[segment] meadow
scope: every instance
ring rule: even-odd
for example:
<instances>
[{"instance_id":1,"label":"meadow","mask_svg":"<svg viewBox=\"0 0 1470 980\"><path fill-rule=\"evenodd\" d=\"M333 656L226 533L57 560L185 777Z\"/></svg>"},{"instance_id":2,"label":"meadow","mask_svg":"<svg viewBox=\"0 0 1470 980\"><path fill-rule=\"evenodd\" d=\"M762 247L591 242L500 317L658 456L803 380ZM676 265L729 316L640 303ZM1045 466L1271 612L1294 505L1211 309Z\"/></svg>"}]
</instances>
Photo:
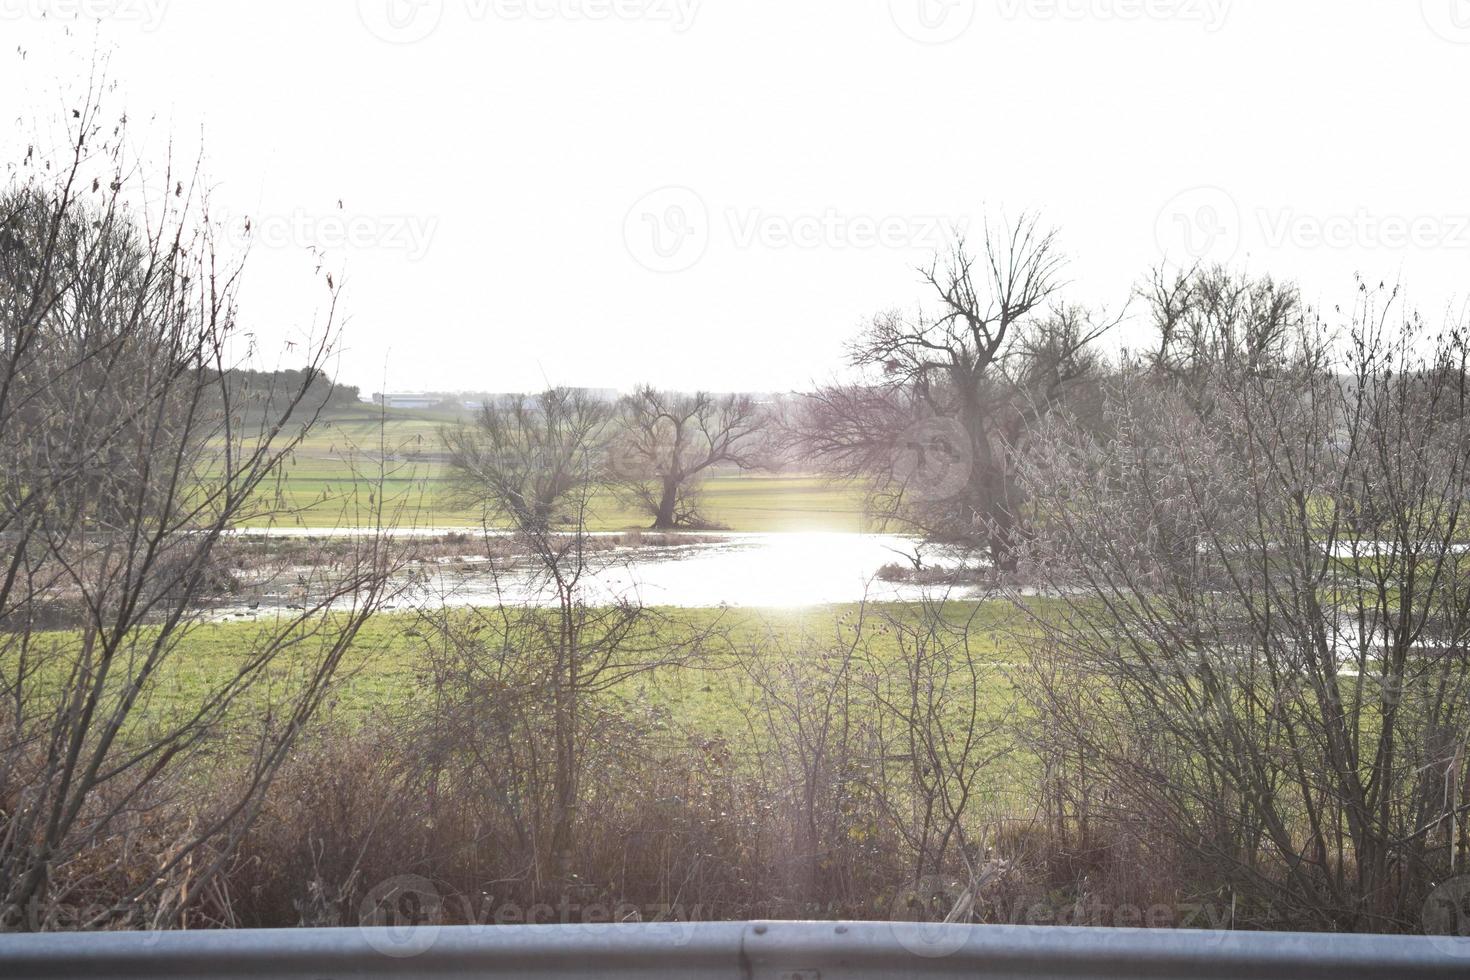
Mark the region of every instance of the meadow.
<instances>
[{"instance_id":1,"label":"meadow","mask_svg":"<svg viewBox=\"0 0 1470 980\"><path fill-rule=\"evenodd\" d=\"M263 514L246 525L287 524L308 527L352 527L368 521L379 487L388 522L402 526L439 527L478 527L480 516L476 509L455 504L450 497L439 433L442 426L456 424L464 414L451 411L386 409L367 405L329 408L302 441L277 481L269 487L271 516ZM731 531L758 532L805 531L866 531L862 492L809 473L742 472L728 469L713 474L703 483L704 513L711 522ZM607 531L646 527L651 521L606 491L593 499L589 529Z\"/></svg>"},{"instance_id":2,"label":"meadow","mask_svg":"<svg viewBox=\"0 0 1470 980\"><path fill-rule=\"evenodd\" d=\"M895 624L918 625L926 608L917 603L875 603L781 609L709 608L650 608L647 615L672 638L704 633L703 653L693 665L655 670L613 691L619 701L650 700L682 723L710 734L738 736L750 692L741 679L741 662L763 657L779 662L831 655L850 647L861 632L863 650L883 661L903 655ZM325 723L350 729L372 714L391 713L402 706L422 705L416 699L425 693L427 661L442 612L391 611L373 615L358 634L338 674L338 689ZM158 713L189 705L235 670L241 651L250 649L261 624L249 619L195 624L159 675L157 691L147 710ZM997 701L1006 700L1011 688L1001 675L1020 658L1015 644L1026 626L1024 615L1007 601L949 602L938 608L947 624L968 636L968 656L995 672L990 678ZM293 668L287 657L274 668L284 678ZM472 615L460 609L449 616Z\"/></svg>"},{"instance_id":3,"label":"meadow","mask_svg":"<svg viewBox=\"0 0 1470 980\"><path fill-rule=\"evenodd\" d=\"M209 913L237 926L337 925L357 914L365 891L405 873L431 880L448 902L449 921L481 921L478 906L544 902L547 895L688 910L695 917L881 916L892 906L913 856L901 837L920 796L940 791L918 761L902 723L909 697L939 696L915 732L944 738L947 752L960 751L956 735L980 738L944 781L963 779L976 794L966 826L1027 817L1043 775L1038 759L1018 736L1019 693L1012 672L1026 624L1012 604L956 601L937 608L904 603L783 608L652 608L645 611L654 643L704 637L700 653L683 665L655 667L589 696L583 716L585 778L570 885L526 877L526 863L542 860L518 835L521 818L543 827L547 770L525 765L549 744L549 692L518 705L530 713L503 744L505 717L441 676L446 617L462 637L481 612L393 610L368 619L339 669L333 692L298 741L263 801L264 810L227 873L229 899ZM121 745L145 746L231 677L271 624L261 620L193 624L159 670L121 735ZM251 728L285 705L315 653L310 639L280 658L236 706L230 723L187 754L168 790L205 807L229 798L256 747ZM147 819L150 833L174 832L195 811L163 806ZM69 630L36 635L35 647L60 653L77 639ZM941 645L914 648L937 612L943 620ZM488 651L499 648L495 612L485 610ZM528 797L501 795L506 778Z\"/></svg>"}]
</instances>

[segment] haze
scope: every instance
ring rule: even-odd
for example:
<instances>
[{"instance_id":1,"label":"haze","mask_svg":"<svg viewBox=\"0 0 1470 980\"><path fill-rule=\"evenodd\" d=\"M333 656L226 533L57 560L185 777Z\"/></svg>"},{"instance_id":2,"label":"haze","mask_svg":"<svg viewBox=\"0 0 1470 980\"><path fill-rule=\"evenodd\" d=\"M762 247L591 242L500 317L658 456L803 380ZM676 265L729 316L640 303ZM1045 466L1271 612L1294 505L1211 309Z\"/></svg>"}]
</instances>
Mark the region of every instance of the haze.
<instances>
[{"instance_id":1,"label":"haze","mask_svg":"<svg viewBox=\"0 0 1470 980\"><path fill-rule=\"evenodd\" d=\"M866 316L920 299L915 272L950 228L1034 209L1062 231L1073 300L1120 308L1141 275L1158 262L1216 259L1301 279L1307 298L1325 306L1351 294L1354 274L1403 282L1432 321L1462 307L1470 234L1464 173L1470 134L1441 110L1464 89L1470 58L1470 16L1456 3L1229 0L1041 2L627 0L623 2L431 0L326 4L0 0L7 143L32 138L39 113L55 115L97 51L150 156L170 139L189 153L202 132L217 210L250 217L260 232L249 264L245 317L268 349L321 314L312 247L343 272L346 321L340 377L367 390L524 390L554 384L761 390L803 388L841 368L843 341Z\"/></svg>"}]
</instances>

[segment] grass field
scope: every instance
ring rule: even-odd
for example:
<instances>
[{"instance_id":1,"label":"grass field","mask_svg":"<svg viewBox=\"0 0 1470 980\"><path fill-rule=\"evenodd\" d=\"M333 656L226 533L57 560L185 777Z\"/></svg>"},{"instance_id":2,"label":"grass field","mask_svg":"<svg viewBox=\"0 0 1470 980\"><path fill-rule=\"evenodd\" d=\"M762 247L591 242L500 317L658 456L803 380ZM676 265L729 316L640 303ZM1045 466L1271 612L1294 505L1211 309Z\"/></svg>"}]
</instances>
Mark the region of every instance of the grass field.
<instances>
[{"instance_id":1,"label":"grass field","mask_svg":"<svg viewBox=\"0 0 1470 980\"><path fill-rule=\"evenodd\" d=\"M913 658L902 657L896 631L921 619L921 608L911 604L815 606L800 610L658 609L656 638L711 631L714 638L698 663L641 673L584 700L583 738L599 762L588 767L574 888L614 889L623 898L653 887L663 903L685 883L719 889L718 901L690 892L704 916L747 914L738 902L783 902L760 893L760 881L785 874L789 814L799 814L804 784L795 756L819 743L834 756L811 762L821 780L843 779L845 804L822 862L854 861L866 891L843 898L881 913L895 901L890 886L909 872L886 821L919 812L910 770L916 756L901 727ZM411 612L392 612L370 619L343 664L334 690L293 751L237 864L245 924L295 924L312 877L340 842L368 883L407 873L423 875L447 893L494 884L503 897L526 859L495 805L501 746L493 720L468 753L479 711L500 703L490 688L464 699L450 681L448 707L438 699L432 666L436 632ZM941 701L923 709L922 737L939 738L965 758L973 804L966 821L1025 820L1042 784L1042 767L1022 736L1012 667L1022 621L1009 603L950 603L945 618L969 625L969 645L923 661L956 673L939 683ZM121 740L147 739L233 673L261 623L233 622L198 626L154 678ZM230 720L180 764L180 783L207 800L231 789L255 725L291 697L292 661L311 661L310 649L286 656L232 708ZM667 893L644 855L686 853L685 834L708 881L675 869ZM868 619L858 660L842 681L834 674L862 616ZM538 692L523 723L547 740L548 692ZM524 756L506 758L505 775L520 781ZM816 906L803 900L791 912L812 918ZM488 625L487 647L498 651L501 639ZM440 770L443 749L456 754L450 769ZM432 801L418 780L431 769ZM969 664L980 665L977 686L969 686ZM755 889L750 898L731 890L742 883ZM638 847L599 845L637 839Z\"/></svg>"},{"instance_id":2,"label":"grass field","mask_svg":"<svg viewBox=\"0 0 1470 980\"><path fill-rule=\"evenodd\" d=\"M710 685L729 674L737 652L792 658L841 647L851 641L860 613L867 616L867 648L880 656L897 655L896 634L881 627L880 618L891 617L902 622L918 622L921 607L914 603L883 604L822 606L792 609L676 608L650 610L673 630L700 630L714 633L701 667L657 673L652 680L671 707L687 718L726 716L730 700ZM371 618L361 630L344 665L336 710L343 719L411 701L420 690L427 640L419 614L408 612L382 612ZM149 710L165 710L167 702L193 703L204 688L233 670L261 626L249 620L196 625L158 680L158 693ZM954 624L969 623L970 654L979 663L1009 664L1015 661L1014 635L1024 625L1024 615L1008 602L949 602L944 608L945 619ZM278 666L283 678L292 668L285 658Z\"/></svg>"},{"instance_id":3,"label":"grass field","mask_svg":"<svg viewBox=\"0 0 1470 980\"><path fill-rule=\"evenodd\" d=\"M822 606L783 610L670 608L651 611L672 637L708 630L712 637L696 666L660 668L624 682L607 695L626 717L666 717L669 736L721 740L748 750L766 742L760 707L772 703L741 664L766 663L771 672L763 682L776 684L786 698L798 697L802 664L838 654L852 643L860 616L865 618L862 648L872 659L858 673L867 678L874 664L887 663L902 677L907 669L896 663L901 651L893 623L918 624L922 613L918 603ZM322 731L347 735L364 728L419 721L433 703L429 645L436 635L414 612L377 613L363 628L339 671L337 689L316 720ZM1007 733L1016 725L1017 692L1010 673L1021 657L1016 636L1027 629L1024 614L1007 602L949 602L943 614L952 624L968 626L968 648L952 647L948 658L957 672L949 710L962 731L967 720L966 668L971 661L980 667L977 720L1000 724ZM260 625L241 621L198 625L156 678L152 695L128 727L143 731L165 718L188 713L203 693L234 671ZM1008 800L1033 799L1040 770L1035 755L1018 743L994 763L991 785ZM286 656L271 668L270 680L251 693L251 711L261 711L273 695L295 690L293 657ZM814 675L808 683L830 684L830 675Z\"/></svg>"},{"instance_id":4,"label":"grass field","mask_svg":"<svg viewBox=\"0 0 1470 980\"><path fill-rule=\"evenodd\" d=\"M706 737L749 738L744 710L760 699L739 661L775 657L778 664L804 661L846 648L852 641L861 616L865 617L863 648L882 662L899 655L898 633L882 620L917 624L922 612L918 604L828 605L784 610L671 608L651 611L671 637L702 631L712 636L697 666L659 669L626 683L612 693L616 700L665 710L675 725ZM364 625L339 672L337 691L321 721L331 727L354 728L372 716L395 718L399 712L421 712L429 695L427 667L434 632L413 612L378 613ZM206 691L234 672L262 626L254 622L239 621L196 625L151 685L153 692L132 723L143 726L191 709ZM942 611L949 623L968 625L968 658L983 667L987 707L1000 712L1013 700L1008 668L1019 660L1015 636L1026 629L1024 615L1008 602L949 602ZM250 697L259 698L293 689L294 658L286 655L271 667L271 679ZM1024 779L1031 764L1018 758L1011 779ZM64 644L67 634L51 634Z\"/></svg>"},{"instance_id":5,"label":"grass field","mask_svg":"<svg viewBox=\"0 0 1470 980\"><path fill-rule=\"evenodd\" d=\"M273 522L312 527L354 526L370 520L369 494L379 483L393 524L439 527L476 526L478 513L451 505L447 498L438 429L457 420L455 415L436 411L383 410L370 405L328 411L298 449L278 484L271 488L280 514ZM734 531L860 531L865 529L861 492L812 475L726 472L717 473L704 482L704 508L707 519ZM606 493L593 501L591 527L595 530L618 530L648 526L648 517L627 508ZM263 518L248 523L258 526L269 522Z\"/></svg>"}]
</instances>

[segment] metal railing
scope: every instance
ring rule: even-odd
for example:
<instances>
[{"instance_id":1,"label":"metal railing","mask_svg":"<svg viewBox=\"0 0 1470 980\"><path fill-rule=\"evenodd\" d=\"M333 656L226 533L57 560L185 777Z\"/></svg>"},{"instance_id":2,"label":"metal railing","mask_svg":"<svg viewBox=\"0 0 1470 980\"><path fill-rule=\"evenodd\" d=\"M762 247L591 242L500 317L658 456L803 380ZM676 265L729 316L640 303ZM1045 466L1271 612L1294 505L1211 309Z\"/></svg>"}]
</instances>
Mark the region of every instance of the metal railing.
<instances>
[{"instance_id":1,"label":"metal railing","mask_svg":"<svg viewBox=\"0 0 1470 980\"><path fill-rule=\"evenodd\" d=\"M681 976L807 980L878 977L1224 978L1470 978L1470 938L1006 926L935 925L871 922L740 922L732 923L509 926L383 927L326 929L0 935L0 976L9 980L76 977L222 978L267 977L319 980L376 977L477 978L519 976L574 978Z\"/></svg>"}]
</instances>

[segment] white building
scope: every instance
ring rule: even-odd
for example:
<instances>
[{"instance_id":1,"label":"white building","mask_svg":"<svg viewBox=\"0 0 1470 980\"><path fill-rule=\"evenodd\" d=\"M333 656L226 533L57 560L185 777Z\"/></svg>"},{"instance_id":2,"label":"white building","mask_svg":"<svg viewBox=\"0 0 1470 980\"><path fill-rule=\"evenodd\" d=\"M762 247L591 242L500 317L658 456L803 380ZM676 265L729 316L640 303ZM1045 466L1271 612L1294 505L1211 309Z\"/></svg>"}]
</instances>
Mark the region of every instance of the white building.
<instances>
[{"instance_id":1,"label":"white building","mask_svg":"<svg viewBox=\"0 0 1470 980\"><path fill-rule=\"evenodd\" d=\"M374 396L374 400L388 408L407 409L418 409L431 408L439 403L439 398L428 393L381 393Z\"/></svg>"}]
</instances>

